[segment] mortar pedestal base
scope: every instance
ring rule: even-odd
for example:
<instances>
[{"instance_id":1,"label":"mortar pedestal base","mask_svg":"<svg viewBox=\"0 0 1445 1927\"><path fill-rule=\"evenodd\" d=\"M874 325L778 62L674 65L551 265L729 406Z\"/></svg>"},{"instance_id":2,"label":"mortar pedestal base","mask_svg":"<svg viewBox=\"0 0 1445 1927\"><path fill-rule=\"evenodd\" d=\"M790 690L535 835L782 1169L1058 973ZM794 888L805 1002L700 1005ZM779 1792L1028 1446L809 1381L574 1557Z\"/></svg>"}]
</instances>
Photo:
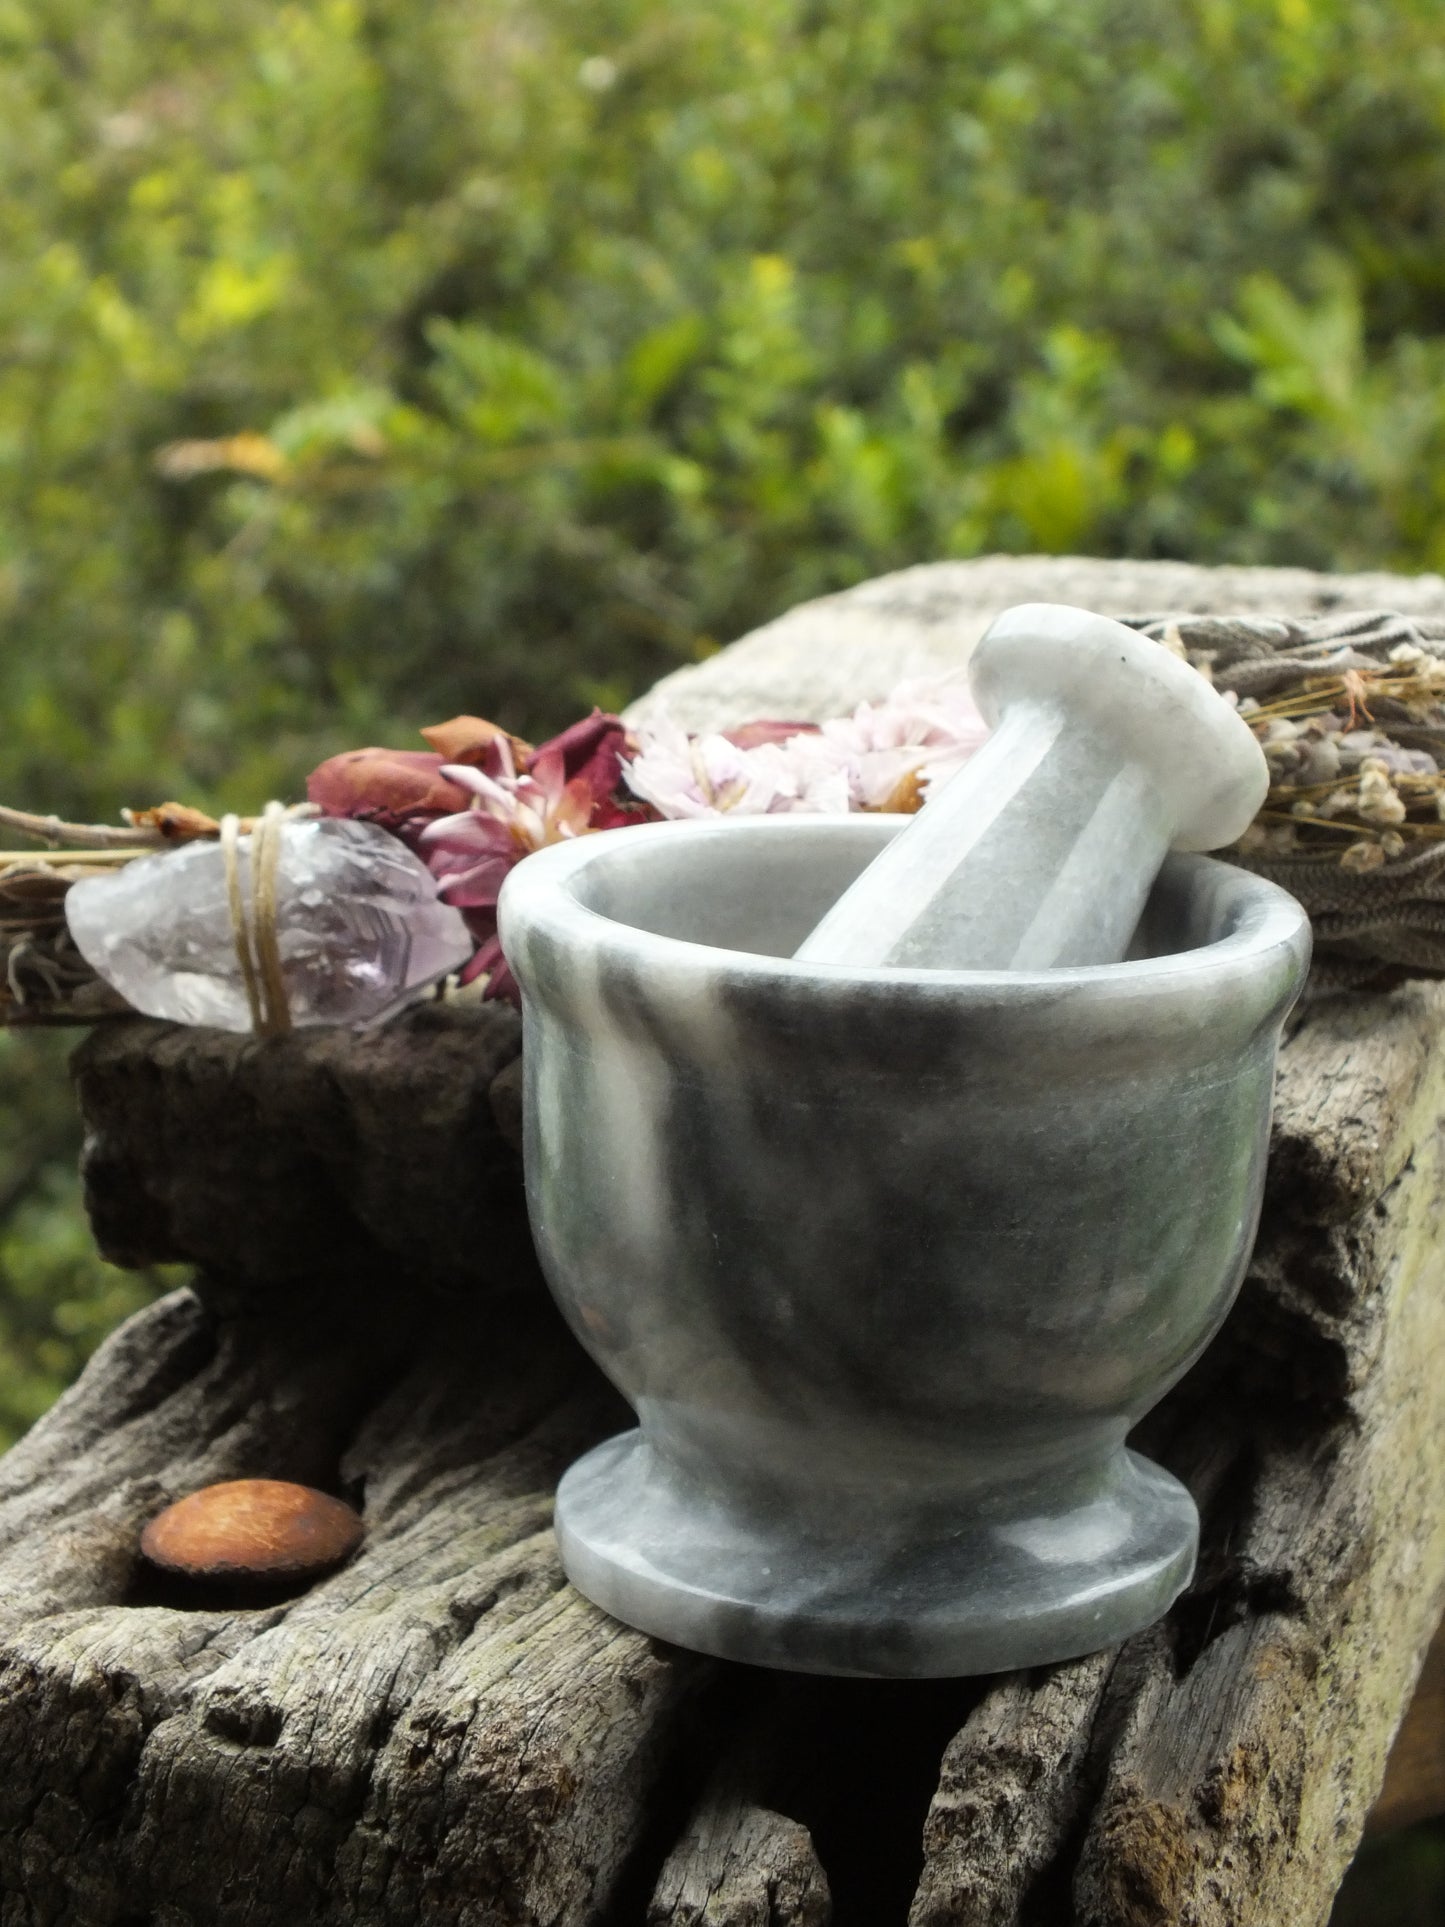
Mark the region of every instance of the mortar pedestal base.
<instances>
[{"instance_id":1,"label":"mortar pedestal base","mask_svg":"<svg viewBox=\"0 0 1445 1927\"><path fill-rule=\"evenodd\" d=\"M1192 1498L1171 1474L1123 1449L1086 1502L1023 1517L950 1515L933 1501L925 1518L911 1519L897 1498L857 1516L834 1516L825 1529L800 1528L796 1514L758 1504L744 1507L683 1483L637 1430L595 1447L567 1472L557 1494L556 1527L564 1568L579 1590L619 1620L672 1643L735 1661L805 1672L888 1678L945 1677L1016 1669L1069 1658L1118 1643L1162 1615L1192 1576L1199 1522Z\"/></svg>"}]
</instances>

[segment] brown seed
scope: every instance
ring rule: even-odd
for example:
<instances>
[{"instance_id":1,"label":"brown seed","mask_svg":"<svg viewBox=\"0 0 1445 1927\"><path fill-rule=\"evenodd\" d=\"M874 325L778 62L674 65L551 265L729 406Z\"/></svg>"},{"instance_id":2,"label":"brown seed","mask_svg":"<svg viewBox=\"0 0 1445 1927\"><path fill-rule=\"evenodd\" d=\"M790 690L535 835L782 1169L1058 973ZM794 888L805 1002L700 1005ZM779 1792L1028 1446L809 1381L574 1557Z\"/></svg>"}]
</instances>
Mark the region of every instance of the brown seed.
<instances>
[{"instance_id":1,"label":"brown seed","mask_svg":"<svg viewBox=\"0 0 1445 1927\"><path fill-rule=\"evenodd\" d=\"M207 1486L169 1506L146 1525L139 1544L144 1557L165 1571L198 1580L274 1582L314 1579L343 1561L359 1544L364 1527L357 1512L340 1500L301 1484L265 1479L244 1479Z\"/></svg>"}]
</instances>

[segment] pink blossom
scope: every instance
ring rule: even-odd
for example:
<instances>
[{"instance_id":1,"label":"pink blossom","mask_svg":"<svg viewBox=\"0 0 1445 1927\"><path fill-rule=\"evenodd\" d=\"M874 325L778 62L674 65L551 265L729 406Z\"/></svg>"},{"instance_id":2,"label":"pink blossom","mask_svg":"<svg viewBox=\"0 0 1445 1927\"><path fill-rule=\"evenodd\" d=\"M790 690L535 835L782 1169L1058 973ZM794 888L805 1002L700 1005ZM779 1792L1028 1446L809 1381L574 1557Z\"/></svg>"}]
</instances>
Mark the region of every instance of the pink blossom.
<instances>
[{"instance_id":1,"label":"pink blossom","mask_svg":"<svg viewBox=\"0 0 1445 1927\"><path fill-rule=\"evenodd\" d=\"M468 765L444 765L444 778L473 794L470 808L438 819L422 832L419 843L433 873L443 880L442 898L461 908L493 907L506 872L525 855L549 845L588 832L597 800L585 776L567 780L563 755L538 753L528 771L518 772L511 752L504 747L496 775Z\"/></svg>"},{"instance_id":2,"label":"pink blossom","mask_svg":"<svg viewBox=\"0 0 1445 1927\"><path fill-rule=\"evenodd\" d=\"M488 973L487 996L515 996L515 990L496 941L496 904L506 875L523 857L552 843L638 819L642 813L621 808L614 798L626 736L618 719L596 712L532 752L521 769L513 741L500 733L487 743L487 769L465 764L443 765L443 778L472 796L470 807L437 819L420 832L417 846L441 886L438 895L464 912L480 947L462 974L463 983Z\"/></svg>"},{"instance_id":3,"label":"pink blossom","mask_svg":"<svg viewBox=\"0 0 1445 1927\"><path fill-rule=\"evenodd\" d=\"M618 806L614 800L620 777L623 752L628 742L627 733L619 718L594 708L592 714L571 726L535 750L528 767L532 774L541 776L539 766L559 766L566 784L582 784L584 793L591 797L590 829L614 827L637 818Z\"/></svg>"},{"instance_id":4,"label":"pink blossom","mask_svg":"<svg viewBox=\"0 0 1445 1927\"><path fill-rule=\"evenodd\" d=\"M503 999L520 1004L520 989L505 959L493 915L491 932L485 933L477 928L477 913L464 913L470 929L480 938L477 950L460 973L459 982L466 985L485 977L484 1000Z\"/></svg>"}]
</instances>

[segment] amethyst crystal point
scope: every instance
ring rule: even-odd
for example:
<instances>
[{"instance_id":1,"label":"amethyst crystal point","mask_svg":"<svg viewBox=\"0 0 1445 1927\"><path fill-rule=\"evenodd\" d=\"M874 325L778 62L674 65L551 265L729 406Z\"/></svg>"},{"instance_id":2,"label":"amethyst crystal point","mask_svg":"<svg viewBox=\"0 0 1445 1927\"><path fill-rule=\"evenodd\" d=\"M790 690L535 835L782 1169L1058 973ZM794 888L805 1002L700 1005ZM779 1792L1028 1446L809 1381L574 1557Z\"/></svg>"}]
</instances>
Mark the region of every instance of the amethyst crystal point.
<instances>
[{"instance_id":1,"label":"amethyst crystal point","mask_svg":"<svg viewBox=\"0 0 1445 1927\"><path fill-rule=\"evenodd\" d=\"M296 1026L373 1024L387 1017L468 959L474 947L460 912L436 899L436 882L423 863L392 835L361 821L321 819L285 823L276 880L277 937L291 1020ZM209 840L131 862L113 876L78 882L67 896L67 917L76 945L95 971L137 1010L155 1017L243 1032L253 1028L228 900L223 850ZM238 843L242 897L251 904L250 837Z\"/></svg>"}]
</instances>

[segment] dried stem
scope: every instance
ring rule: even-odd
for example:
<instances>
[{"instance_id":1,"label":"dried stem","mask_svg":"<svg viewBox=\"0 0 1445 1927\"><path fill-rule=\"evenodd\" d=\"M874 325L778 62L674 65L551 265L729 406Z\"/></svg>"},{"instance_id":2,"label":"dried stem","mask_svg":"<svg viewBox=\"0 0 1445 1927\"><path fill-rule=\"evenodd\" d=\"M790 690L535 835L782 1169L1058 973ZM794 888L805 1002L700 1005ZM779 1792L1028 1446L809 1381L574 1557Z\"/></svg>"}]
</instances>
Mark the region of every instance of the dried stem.
<instances>
[{"instance_id":1,"label":"dried stem","mask_svg":"<svg viewBox=\"0 0 1445 1927\"><path fill-rule=\"evenodd\" d=\"M22 868L34 872L52 872L58 867L84 866L92 868L118 867L138 858L156 854L156 844L133 845L121 848L27 851L0 851L0 874Z\"/></svg>"},{"instance_id":2,"label":"dried stem","mask_svg":"<svg viewBox=\"0 0 1445 1927\"><path fill-rule=\"evenodd\" d=\"M85 825L69 823L53 815L45 816L0 805L0 825L55 847L63 842L88 850L125 850L130 854L165 846L167 840L160 832L140 830L127 826Z\"/></svg>"},{"instance_id":3,"label":"dried stem","mask_svg":"<svg viewBox=\"0 0 1445 1927\"><path fill-rule=\"evenodd\" d=\"M1372 834L1377 836L1381 833L1377 827L1343 820L1296 814L1291 811L1282 811L1265 808L1259 812L1258 820L1296 827L1303 824L1327 830L1346 834L1355 839Z\"/></svg>"}]
</instances>

